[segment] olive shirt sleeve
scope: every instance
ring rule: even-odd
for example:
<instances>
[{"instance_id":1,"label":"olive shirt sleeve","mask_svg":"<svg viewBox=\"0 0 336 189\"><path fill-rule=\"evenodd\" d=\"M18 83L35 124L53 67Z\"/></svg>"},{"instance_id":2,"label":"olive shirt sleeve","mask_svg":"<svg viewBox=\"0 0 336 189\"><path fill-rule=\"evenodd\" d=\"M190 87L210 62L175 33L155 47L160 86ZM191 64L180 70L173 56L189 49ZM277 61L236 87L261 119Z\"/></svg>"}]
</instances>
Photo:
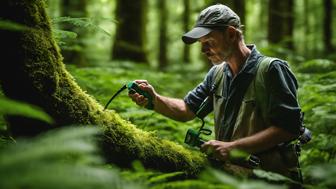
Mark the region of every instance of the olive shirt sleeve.
<instances>
[{"instance_id":1,"label":"olive shirt sleeve","mask_svg":"<svg viewBox=\"0 0 336 189\"><path fill-rule=\"evenodd\" d=\"M297 135L300 133L300 129L302 125L301 114L301 109L298 102L297 98L297 94L298 84L296 79L294 75L291 71L287 63L279 60L275 60L277 61L272 62L269 68L268 73L269 80L268 85L270 91L269 106L269 118L271 122L274 126L280 127L292 133Z\"/></svg>"},{"instance_id":2,"label":"olive shirt sleeve","mask_svg":"<svg viewBox=\"0 0 336 189\"><path fill-rule=\"evenodd\" d=\"M216 66L213 66L209 71L202 82L192 90L185 96L184 101L190 109L192 111L196 114L197 110L198 112L199 107L205 98L209 95L212 83L213 75L214 71ZM211 112L213 109L213 107L211 106L206 110L207 114Z\"/></svg>"}]
</instances>

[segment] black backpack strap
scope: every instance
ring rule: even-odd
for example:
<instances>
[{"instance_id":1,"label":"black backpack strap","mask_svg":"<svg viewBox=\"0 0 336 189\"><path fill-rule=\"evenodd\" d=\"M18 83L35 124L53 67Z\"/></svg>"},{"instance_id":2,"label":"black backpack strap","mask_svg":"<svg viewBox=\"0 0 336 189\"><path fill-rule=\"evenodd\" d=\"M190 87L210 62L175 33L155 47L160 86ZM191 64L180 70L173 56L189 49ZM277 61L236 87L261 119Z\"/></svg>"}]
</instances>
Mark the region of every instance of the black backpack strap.
<instances>
[{"instance_id":1,"label":"black backpack strap","mask_svg":"<svg viewBox=\"0 0 336 189\"><path fill-rule=\"evenodd\" d=\"M211 105L212 101L212 97L214 93L218 87L221 80L223 76L224 65L225 63L218 65L214 68L214 71L212 77L212 84L211 86L209 95L206 97L199 107L198 111L196 112L196 116L203 120L203 119L207 114L202 110L207 109L207 107Z\"/></svg>"}]
</instances>

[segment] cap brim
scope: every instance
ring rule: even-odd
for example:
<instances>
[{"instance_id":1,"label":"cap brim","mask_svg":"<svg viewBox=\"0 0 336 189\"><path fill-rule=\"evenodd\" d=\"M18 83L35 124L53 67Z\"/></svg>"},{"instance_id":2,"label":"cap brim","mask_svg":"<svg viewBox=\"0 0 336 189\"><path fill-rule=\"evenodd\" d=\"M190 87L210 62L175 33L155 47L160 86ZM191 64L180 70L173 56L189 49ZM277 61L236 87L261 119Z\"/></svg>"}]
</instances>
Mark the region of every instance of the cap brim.
<instances>
[{"instance_id":1,"label":"cap brim","mask_svg":"<svg viewBox=\"0 0 336 189\"><path fill-rule=\"evenodd\" d=\"M187 44L191 44L195 42L200 38L208 34L212 31L212 29L203 27L194 27L192 30L184 34L182 37L183 42Z\"/></svg>"}]
</instances>

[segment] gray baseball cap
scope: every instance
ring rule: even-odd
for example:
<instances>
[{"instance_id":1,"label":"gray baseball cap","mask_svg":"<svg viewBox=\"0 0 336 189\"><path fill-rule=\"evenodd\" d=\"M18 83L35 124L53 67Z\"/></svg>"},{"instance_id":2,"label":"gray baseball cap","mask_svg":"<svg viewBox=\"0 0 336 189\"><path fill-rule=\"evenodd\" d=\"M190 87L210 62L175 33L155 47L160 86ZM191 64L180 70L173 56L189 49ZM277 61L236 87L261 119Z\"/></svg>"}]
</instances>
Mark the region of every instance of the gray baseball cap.
<instances>
[{"instance_id":1,"label":"gray baseball cap","mask_svg":"<svg viewBox=\"0 0 336 189\"><path fill-rule=\"evenodd\" d=\"M220 4L216 4L208 7L202 11L201 12L193 29L183 35L182 38L183 42L187 44L191 44L195 42L200 38L208 34L212 31L214 30L218 30L226 28L228 26L233 26L237 28L241 27L240 19L238 15L228 7L224 5Z\"/></svg>"}]
</instances>

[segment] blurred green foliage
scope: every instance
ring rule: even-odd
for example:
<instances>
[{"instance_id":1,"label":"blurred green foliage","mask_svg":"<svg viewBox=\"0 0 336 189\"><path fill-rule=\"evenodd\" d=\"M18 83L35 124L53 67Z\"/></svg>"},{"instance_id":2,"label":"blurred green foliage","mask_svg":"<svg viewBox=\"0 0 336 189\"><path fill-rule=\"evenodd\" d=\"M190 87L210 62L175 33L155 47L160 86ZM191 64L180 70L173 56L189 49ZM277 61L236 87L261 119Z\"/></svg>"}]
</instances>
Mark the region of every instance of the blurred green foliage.
<instances>
[{"instance_id":1,"label":"blurred green foliage","mask_svg":"<svg viewBox=\"0 0 336 189\"><path fill-rule=\"evenodd\" d=\"M144 188L140 185L123 181L117 169L109 169L103 166L103 161L98 154L98 149L95 143L97 136L100 132L97 128L87 126L83 127L76 126L50 132L42 135L34 139L21 139L0 149L0 188L12 189L21 188L39 188L43 189L76 188L106 188L129 189Z\"/></svg>"},{"instance_id":2,"label":"blurred green foliage","mask_svg":"<svg viewBox=\"0 0 336 189\"><path fill-rule=\"evenodd\" d=\"M29 29L29 27L27 27L21 24L6 20L0 19L0 29L2 29L12 31L20 31Z\"/></svg>"},{"instance_id":3,"label":"blurred green foliage","mask_svg":"<svg viewBox=\"0 0 336 189\"><path fill-rule=\"evenodd\" d=\"M21 102L14 101L7 98L3 97L0 96L0 115L5 115L3 114L10 115L19 115L44 121L48 123L52 123L53 121L51 117L39 108L29 104Z\"/></svg>"},{"instance_id":4,"label":"blurred green foliage","mask_svg":"<svg viewBox=\"0 0 336 189\"><path fill-rule=\"evenodd\" d=\"M313 59L305 62L303 62L298 65L296 70L301 73L330 73L328 72L336 71L336 66L335 62L327 59Z\"/></svg>"}]
</instances>

